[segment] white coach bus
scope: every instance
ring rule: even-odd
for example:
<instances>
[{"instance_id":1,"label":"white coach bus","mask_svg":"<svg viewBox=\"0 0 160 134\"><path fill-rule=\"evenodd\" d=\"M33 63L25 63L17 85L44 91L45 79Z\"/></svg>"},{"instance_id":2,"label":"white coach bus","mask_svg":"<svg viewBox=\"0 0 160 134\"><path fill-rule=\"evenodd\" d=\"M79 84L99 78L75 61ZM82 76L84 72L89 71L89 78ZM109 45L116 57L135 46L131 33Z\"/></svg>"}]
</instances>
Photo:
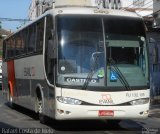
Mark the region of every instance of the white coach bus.
<instances>
[{"instance_id":1,"label":"white coach bus","mask_svg":"<svg viewBox=\"0 0 160 134\"><path fill-rule=\"evenodd\" d=\"M149 73L148 53L146 39L145 28L143 19L136 14L124 11L108 10L102 10L94 8L76 7L64 8L61 7L48 11L33 22L22 28L8 38L4 40L3 51L3 89L8 91L10 104L16 104L32 110L39 114L40 121L44 122L46 116L59 120L90 119L111 119L115 120L139 118L145 118L148 116L150 100Z\"/></svg>"}]
</instances>

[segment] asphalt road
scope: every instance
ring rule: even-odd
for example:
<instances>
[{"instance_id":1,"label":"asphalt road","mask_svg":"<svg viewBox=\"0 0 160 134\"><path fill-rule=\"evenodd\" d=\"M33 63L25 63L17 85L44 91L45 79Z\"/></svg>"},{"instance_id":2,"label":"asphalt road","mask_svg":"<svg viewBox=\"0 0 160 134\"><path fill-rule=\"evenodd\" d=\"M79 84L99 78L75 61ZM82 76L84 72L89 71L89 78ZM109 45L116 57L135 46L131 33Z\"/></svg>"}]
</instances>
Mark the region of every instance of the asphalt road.
<instances>
[{"instance_id":1,"label":"asphalt road","mask_svg":"<svg viewBox=\"0 0 160 134\"><path fill-rule=\"evenodd\" d=\"M153 106L151 112L149 113L151 113L149 118L144 120L124 120L119 123L119 125L109 124L105 121L93 120L77 121L79 120L73 121L58 121L52 120L50 119L48 123L44 125L39 122L39 120L36 120L36 116L33 112L28 110L21 107L16 107L16 109L12 109L7 105L6 98L3 96L1 90L0 92L0 133L7 134L32 134L37 133L37 134L41 133L46 134L160 134L160 106Z\"/></svg>"}]
</instances>

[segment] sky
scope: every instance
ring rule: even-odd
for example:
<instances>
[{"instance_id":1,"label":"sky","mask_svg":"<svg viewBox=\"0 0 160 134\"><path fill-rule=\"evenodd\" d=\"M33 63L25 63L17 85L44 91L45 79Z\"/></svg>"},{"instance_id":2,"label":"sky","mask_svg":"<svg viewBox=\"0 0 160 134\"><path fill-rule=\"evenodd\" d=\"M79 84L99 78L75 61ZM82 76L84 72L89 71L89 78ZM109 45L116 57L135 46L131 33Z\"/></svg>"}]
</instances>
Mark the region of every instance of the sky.
<instances>
[{"instance_id":1,"label":"sky","mask_svg":"<svg viewBox=\"0 0 160 134\"><path fill-rule=\"evenodd\" d=\"M31 5L31 0L0 0L0 18L5 18L22 19L28 19L28 14L30 3ZM14 32L18 29L16 28L20 26L24 23L23 22L11 21L2 21L0 20L2 23L2 28L8 30L12 30L10 31Z\"/></svg>"}]
</instances>

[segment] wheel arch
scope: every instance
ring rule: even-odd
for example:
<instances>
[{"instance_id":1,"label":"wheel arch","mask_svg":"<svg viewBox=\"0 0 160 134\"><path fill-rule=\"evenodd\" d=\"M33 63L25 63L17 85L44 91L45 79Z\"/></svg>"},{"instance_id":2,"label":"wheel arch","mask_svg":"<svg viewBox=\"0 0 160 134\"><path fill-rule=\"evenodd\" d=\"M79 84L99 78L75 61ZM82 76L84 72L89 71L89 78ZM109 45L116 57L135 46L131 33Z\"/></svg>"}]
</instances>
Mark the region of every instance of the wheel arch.
<instances>
[{"instance_id":1,"label":"wheel arch","mask_svg":"<svg viewBox=\"0 0 160 134\"><path fill-rule=\"evenodd\" d=\"M13 86L11 81L9 81L8 84L8 88L9 92L8 92L13 98Z\"/></svg>"},{"instance_id":2,"label":"wheel arch","mask_svg":"<svg viewBox=\"0 0 160 134\"><path fill-rule=\"evenodd\" d=\"M35 102L36 102L35 106L35 110L36 114L38 111L37 102L38 100L36 99L42 100L43 105L44 107L44 99L43 86L42 88L41 84L37 84L35 92Z\"/></svg>"}]
</instances>

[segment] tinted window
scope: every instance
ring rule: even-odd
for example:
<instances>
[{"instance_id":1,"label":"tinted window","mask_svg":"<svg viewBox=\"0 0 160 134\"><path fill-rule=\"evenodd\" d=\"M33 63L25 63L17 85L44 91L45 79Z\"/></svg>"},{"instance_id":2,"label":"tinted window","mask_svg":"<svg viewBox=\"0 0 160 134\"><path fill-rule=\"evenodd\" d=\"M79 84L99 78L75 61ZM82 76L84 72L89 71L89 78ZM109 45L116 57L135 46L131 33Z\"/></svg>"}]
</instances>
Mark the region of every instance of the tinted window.
<instances>
[{"instance_id":1,"label":"tinted window","mask_svg":"<svg viewBox=\"0 0 160 134\"><path fill-rule=\"evenodd\" d=\"M28 41L29 39L28 46L28 52L34 52L35 48L36 32L36 28L34 24L33 26L30 26L29 28L29 32Z\"/></svg>"},{"instance_id":2,"label":"tinted window","mask_svg":"<svg viewBox=\"0 0 160 134\"><path fill-rule=\"evenodd\" d=\"M41 21L37 23L37 34L36 47L36 51L42 51L43 49L43 44L44 30L44 19L41 20Z\"/></svg>"}]
</instances>

